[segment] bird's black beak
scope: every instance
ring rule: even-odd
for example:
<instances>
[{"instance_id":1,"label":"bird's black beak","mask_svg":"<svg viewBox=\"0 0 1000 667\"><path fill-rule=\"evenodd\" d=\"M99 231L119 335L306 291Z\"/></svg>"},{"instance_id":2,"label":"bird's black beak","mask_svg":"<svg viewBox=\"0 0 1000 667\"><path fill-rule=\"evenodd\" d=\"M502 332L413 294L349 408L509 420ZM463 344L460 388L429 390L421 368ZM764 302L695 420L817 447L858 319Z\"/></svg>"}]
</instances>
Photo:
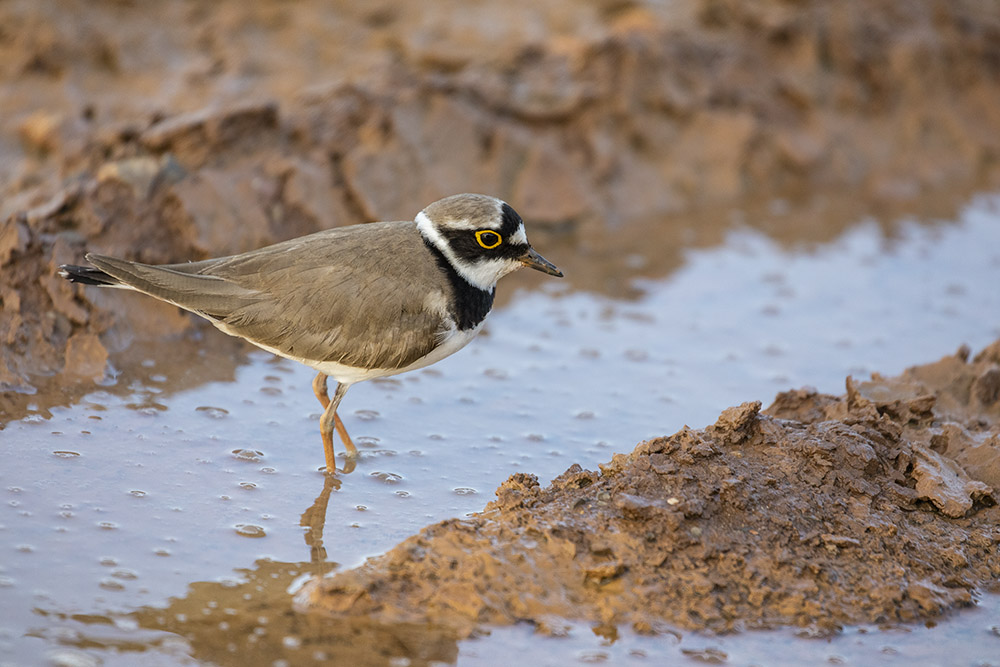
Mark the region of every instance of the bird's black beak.
<instances>
[{"instance_id":1,"label":"bird's black beak","mask_svg":"<svg viewBox=\"0 0 1000 667\"><path fill-rule=\"evenodd\" d=\"M564 274L553 264L543 257L532 248L531 247L520 260L522 265L534 269L538 270L544 273L558 277L563 277Z\"/></svg>"}]
</instances>

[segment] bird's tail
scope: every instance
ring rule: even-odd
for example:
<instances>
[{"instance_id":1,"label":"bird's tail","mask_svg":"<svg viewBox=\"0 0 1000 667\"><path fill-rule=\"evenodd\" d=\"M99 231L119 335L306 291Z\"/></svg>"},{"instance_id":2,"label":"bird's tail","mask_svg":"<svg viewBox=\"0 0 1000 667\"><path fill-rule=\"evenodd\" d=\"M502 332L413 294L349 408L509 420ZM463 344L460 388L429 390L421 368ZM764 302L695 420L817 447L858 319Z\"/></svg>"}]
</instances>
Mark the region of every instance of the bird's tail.
<instances>
[{"instance_id":1,"label":"bird's tail","mask_svg":"<svg viewBox=\"0 0 1000 667\"><path fill-rule=\"evenodd\" d=\"M116 278L97 268L72 265L61 265L59 268L59 275L64 278L72 282L88 285L118 287L123 287L122 283Z\"/></svg>"}]
</instances>

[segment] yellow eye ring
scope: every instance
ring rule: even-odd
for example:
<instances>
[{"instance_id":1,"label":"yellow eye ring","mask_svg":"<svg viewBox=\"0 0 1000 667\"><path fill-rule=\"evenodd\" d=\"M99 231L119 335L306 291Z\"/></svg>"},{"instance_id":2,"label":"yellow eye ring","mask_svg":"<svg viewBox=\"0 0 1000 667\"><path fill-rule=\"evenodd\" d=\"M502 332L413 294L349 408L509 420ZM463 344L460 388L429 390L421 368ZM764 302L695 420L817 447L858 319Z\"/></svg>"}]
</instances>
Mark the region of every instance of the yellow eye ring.
<instances>
[{"instance_id":1,"label":"yellow eye ring","mask_svg":"<svg viewBox=\"0 0 1000 667\"><path fill-rule=\"evenodd\" d=\"M480 246L486 249L494 249L502 243L502 238L500 234L492 230L480 230L475 233L476 240Z\"/></svg>"}]
</instances>

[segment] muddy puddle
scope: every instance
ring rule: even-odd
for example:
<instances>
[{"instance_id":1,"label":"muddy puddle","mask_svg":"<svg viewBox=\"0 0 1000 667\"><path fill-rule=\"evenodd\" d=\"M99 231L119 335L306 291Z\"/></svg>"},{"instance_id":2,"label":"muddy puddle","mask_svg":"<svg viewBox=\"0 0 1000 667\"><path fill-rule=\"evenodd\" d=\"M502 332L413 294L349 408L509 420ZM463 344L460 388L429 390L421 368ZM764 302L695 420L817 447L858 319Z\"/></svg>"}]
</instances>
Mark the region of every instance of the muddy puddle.
<instances>
[{"instance_id":1,"label":"muddy puddle","mask_svg":"<svg viewBox=\"0 0 1000 667\"><path fill-rule=\"evenodd\" d=\"M430 523L482 510L499 484L516 472L534 473L544 484L574 463L593 470L642 440L712 423L726 407L755 399L769 405L779 391L809 385L823 392L842 394L845 376L894 375L913 364L937 359L965 343L977 351L1000 336L1000 196L974 197L953 220L856 221L829 242L766 235L767 221L728 219L721 243L675 249L679 261L659 271L660 248L612 260L627 290L600 290L583 278L556 284L520 278L477 342L429 370L354 387L341 410L363 454L355 470L330 483L317 471L323 463L310 370L268 355L211 342L216 332L200 330L195 338L144 348L137 368L107 377L72 405L52 408L40 402L0 432L4 464L0 474L0 664L136 664L140 654L143 664L298 664L335 658L354 664L493 664L530 652L540 664L592 663L639 664L665 660L737 664L855 663L989 664L1000 652L1000 601L987 594L976 607L923 626L850 626L833 638L807 640L788 630L713 637L679 630L650 637L568 622L557 637L544 637L523 626L493 629L488 635L458 640L446 630L425 625L380 626L322 620L292 613L290 591L298 590L310 575L343 571L387 550ZM567 240L542 249L555 263L572 265L578 248ZM213 347L241 363L229 367L205 356ZM591 277L604 269L582 265Z\"/></svg>"}]
</instances>

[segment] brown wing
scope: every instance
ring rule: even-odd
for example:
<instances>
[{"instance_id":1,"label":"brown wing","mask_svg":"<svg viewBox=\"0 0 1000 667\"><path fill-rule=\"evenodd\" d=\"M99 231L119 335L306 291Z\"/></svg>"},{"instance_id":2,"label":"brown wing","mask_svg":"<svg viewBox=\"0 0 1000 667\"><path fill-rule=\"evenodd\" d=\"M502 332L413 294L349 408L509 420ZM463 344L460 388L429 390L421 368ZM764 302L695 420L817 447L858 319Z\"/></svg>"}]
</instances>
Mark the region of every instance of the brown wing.
<instances>
[{"instance_id":1,"label":"brown wing","mask_svg":"<svg viewBox=\"0 0 1000 667\"><path fill-rule=\"evenodd\" d=\"M161 266L136 264L98 256L88 257L93 264L136 289L212 319L230 332L293 357L314 361L332 361L356 367L393 369L405 367L431 351L437 345L442 329L441 313L427 305L446 303L447 283L412 222L366 224L329 230L239 255L193 263Z\"/></svg>"}]
</instances>

